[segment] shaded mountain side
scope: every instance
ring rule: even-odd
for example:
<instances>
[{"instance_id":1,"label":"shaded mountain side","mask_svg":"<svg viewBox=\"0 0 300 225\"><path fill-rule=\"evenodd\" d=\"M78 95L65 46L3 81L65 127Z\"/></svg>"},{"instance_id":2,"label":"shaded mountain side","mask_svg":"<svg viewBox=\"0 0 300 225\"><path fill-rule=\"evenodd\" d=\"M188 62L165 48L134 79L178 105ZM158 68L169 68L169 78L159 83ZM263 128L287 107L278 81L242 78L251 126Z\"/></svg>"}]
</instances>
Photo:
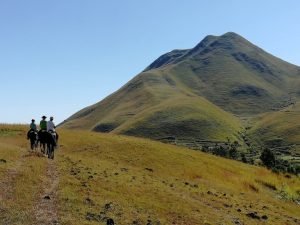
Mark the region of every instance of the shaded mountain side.
<instances>
[{"instance_id":1,"label":"shaded mountain side","mask_svg":"<svg viewBox=\"0 0 300 225\"><path fill-rule=\"evenodd\" d=\"M87 129L102 132L111 132L157 139L163 137L173 136L177 138L186 138L223 141L229 138L233 140L239 140L239 133L242 129L239 117L248 116L252 117L258 114L280 110L292 104L300 99L300 68L271 55L235 33L230 32L220 36L208 36L192 49L180 50L175 50L160 57L151 64L145 70L130 81L119 90L101 101L76 113L61 124L67 128Z\"/></svg>"}]
</instances>

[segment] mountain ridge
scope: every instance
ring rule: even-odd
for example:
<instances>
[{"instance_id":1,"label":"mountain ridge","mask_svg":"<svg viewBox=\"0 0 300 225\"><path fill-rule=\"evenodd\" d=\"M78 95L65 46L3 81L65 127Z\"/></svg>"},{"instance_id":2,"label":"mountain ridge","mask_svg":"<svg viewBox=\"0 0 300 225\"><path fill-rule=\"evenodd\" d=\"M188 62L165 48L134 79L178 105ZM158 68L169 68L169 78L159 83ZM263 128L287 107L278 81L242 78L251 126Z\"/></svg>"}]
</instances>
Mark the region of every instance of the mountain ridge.
<instances>
[{"instance_id":1,"label":"mountain ridge","mask_svg":"<svg viewBox=\"0 0 300 225\"><path fill-rule=\"evenodd\" d=\"M236 43L238 43L250 46L255 46L257 51L266 53L271 55L271 54L258 47L250 42L249 41L238 34L234 32L228 32L224 34L219 36L212 35L208 35L193 48L189 49L175 49L169 52L164 54L158 58L146 68L143 72L153 69L156 69L161 67L161 66L169 64L170 62L178 62L179 58L187 55L189 56L200 52L211 45L215 46L221 43L220 42L220 41L224 43L224 41L227 42L227 48L231 48L230 43L231 45L233 41ZM294 64L288 62L277 57L272 55L274 57L280 60L290 64L294 66L300 67ZM170 60L173 57L175 57L175 60ZM162 61L164 61L167 63L162 63ZM160 66L155 66L158 64Z\"/></svg>"},{"instance_id":2,"label":"mountain ridge","mask_svg":"<svg viewBox=\"0 0 300 225\"><path fill-rule=\"evenodd\" d=\"M145 82L154 82L155 78L151 79L144 78L137 81L137 77L147 76L147 73L157 70L167 70L168 73L173 73L170 69L186 62L186 57L192 57L191 61L197 61L190 64L186 71L191 70L197 74L197 70L204 71L205 73L200 75L200 82L205 81L207 72L202 68L211 63L211 56L207 54L214 50L213 56L218 54L225 48L226 50L235 48L241 44L245 46L252 46L251 50L256 54L266 53L265 58L271 56L272 58L277 60L277 58L265 52L239 35L233 32L228 32L220 36L214 36L210 35L205 37L201 42L191 49L179 50L174 50L161 56L148 66L145 70L122 87L120 90L132 87L140 87ZM239 67L246 67L246 69L254 69L260 75L259 80L255 83L263 83L260 81L266 81L268 82L264 88L259 87L262 85L244 84L239 86L235 83L230 86L234 86L229 94L237 96L252 95L255 97L259 97L264 96L268 97L269 93L272 89L277 88L273 92L280 91L278 86L287 85L282 83L281 71L273 71L270 67L270 63L259 62L254 56L242 52L236 51L230 53L225 52L225 57L222 51L222 58L226 57L237 62ZM198 93L198 86L196 86L196 94L202 96L222 108L222 104L218 104L219 99L214 99L210 93L206 94L202 92ZM168 85L175 86L174 80L178 79L178 75L176 78L165 75L165 81L167 81ZM87 108L81 116L81 117L92 112L97 103ZM293 71L293 73L298 73L300 76L300 67L295 66L294 70L298 70L297 72ZM194 86L183 81L189 88ZM229 110L225 107L226 111L232 112L234 110ZM228 74L233 73L234 72L229 70ZM279 59L281 64L285 62ZM195 76L191 80L195 81ZM213 90L213 88L211 87L207 89ZM106 98L106 99L116 93L116 92ZM243 74L243 70L242 72L236 74ZM217 77L221 79L225 77ZM228 89L228 85L224 87ZM184 74L183 71L180 75ZM195 67L194 64L198 64Z\"/></svg>"}]
</instances>

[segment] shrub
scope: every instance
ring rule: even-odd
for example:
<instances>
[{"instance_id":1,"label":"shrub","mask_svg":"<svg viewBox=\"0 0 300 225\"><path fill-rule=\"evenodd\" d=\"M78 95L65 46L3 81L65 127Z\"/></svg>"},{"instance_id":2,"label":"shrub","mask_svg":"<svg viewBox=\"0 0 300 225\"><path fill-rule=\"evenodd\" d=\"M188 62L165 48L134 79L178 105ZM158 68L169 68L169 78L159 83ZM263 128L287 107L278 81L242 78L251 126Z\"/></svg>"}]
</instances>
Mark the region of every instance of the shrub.
<instances>
[{"instance_id":1,"label":"shrub","mask_svg":"<svg viewBox=\"0 0 300 225\"><path fill-rule=\"evenodd\" d=\"M242 152L241 157L242 162L247 163L247 159L244 153L243 154Z\"/></svg>"},{"instance_id":2,"label":"shrub","mask_svg":"<svg viewBox=\"0 0 300 225\"><path fill-rule=\"evenodd\" d=\"M202 147L202 151L205 152L209 152L209 146L205 145L203 146Z\"/></svg>"},{"instance_id":3,"label":"shrub","mask_svg":"<svg viewBox=\"0 0 300 225\"><path fill-rule=\"evenodd\" d=\"M300 174L300 166L298 164L295 168L295 172L296 174Z\"/></svg>"},{"instance_id":4,"label":"shrub","mask_svg":"<svg viewBox=\"0 0 300 225\"><path fill-rule=\"evenodd\" d=\"M227 156L227 152L225 148L222 146L217 146L219 147L215 147L213 150L213 154L224 157Z\"/></svg>"},{"instance_id":5,"label":"shrub","mask_svg":"<svg viewBox=\"0 0 300 225\"><path fill-rule=\"evenodd\" d=\"M236 147L232 146L229 151L229 157L233 159L237 159L238 155L238 152Z\"/></svg>"},{"instance_id":6,"label":"shrub","mask_svg":"<svg viewBox=\"0 0 300 225\"><path fill-rule=\"evenodd\" d=\"M269 149L267 148L265 148L261 154L260 158L264 165L268 167L269 168L271 168L275 166L275 163L276 161L274 153Z\"/></svg>"}]
</instances>

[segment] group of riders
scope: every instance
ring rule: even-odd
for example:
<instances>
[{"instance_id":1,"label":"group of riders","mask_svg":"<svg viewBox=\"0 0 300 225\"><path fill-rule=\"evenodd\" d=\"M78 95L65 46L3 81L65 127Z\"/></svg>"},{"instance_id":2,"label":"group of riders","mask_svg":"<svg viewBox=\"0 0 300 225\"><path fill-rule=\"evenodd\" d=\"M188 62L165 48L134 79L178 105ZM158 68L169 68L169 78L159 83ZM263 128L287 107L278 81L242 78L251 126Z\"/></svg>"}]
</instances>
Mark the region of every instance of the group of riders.
<instances>
[{"instance_id":1,"label":"group of riders","mask_svg":"<svg viewBox=\"0 0 300 225\"><path fill-rule=\"evenodd\" d=\"M45 152L46 145L49 150L50 147L54 149L57 145L58 137L58 135L56 131L56 127L53 121L55 119L51 116L49 121L45 120L48 118L46 116L42 116L42 119L39 124L40 129L38 130L37 126L34 119L31 120L29 132L28 130L27 135L27 139L30 139L31 144L31 148L33 149L37 147L39 142L41 145L41 149L43 145L43 147L42 151Z\"/></svg>"}]
</instances>

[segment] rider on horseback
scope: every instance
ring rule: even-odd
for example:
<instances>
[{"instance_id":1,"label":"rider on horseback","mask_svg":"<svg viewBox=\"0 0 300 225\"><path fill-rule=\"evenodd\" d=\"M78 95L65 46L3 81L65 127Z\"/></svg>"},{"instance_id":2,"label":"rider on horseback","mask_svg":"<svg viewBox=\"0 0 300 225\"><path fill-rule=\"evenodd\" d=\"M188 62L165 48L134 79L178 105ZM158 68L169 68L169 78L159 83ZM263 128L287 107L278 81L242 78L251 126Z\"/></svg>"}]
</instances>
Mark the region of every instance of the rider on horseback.
<instances>
[{"instance_id":1,"label":"rider on horseback","mask_svg":"<svg viewBox=\"0 0 300 225\"><path fill-rule=\"evenodd\" d=\"M30 129L27 133L27 139L29 139L29 136L30 132L37 132L37 127L35 123L35 120L33 119L31 120Z\"/></svg>"},{"instance_id":2,"label":"rider on horseback","mask_svg":"<svg viewBox=\"0 0 300 225\"><path fill-rule=\"evenodd\" d=\"M38 135L39 141L42 137L44 132L47 132L47 123L46 118L47 118L46 116L42 116L42 120L40 122L40 130L38 131Z\"/></svg>"},{"instance_id":3,"label":"rider on horseback","mask_svg":"<svg viewBox=\"0 0 300 225\"><path fill-rule=\"evenodd\" d=\"M40 130L43 131L47 131L47 123L46 119L47 117L46 116L42 116L42 120L40 122Z\"/></svg>"},{"instance_id":4,"label":"rider on horseback","mask_svg":"<svg viewBox=\"0 0 300 225\"><path fill-rule=\"evenodd\" d=\"M51 116L49 121L47 123L47 131L52 134L53 140L55 144L55 146L56 146L58 138L58 135L56 131L55 130L56 127L53 121L54 118Z\"/></svg>"}]
</instances>

